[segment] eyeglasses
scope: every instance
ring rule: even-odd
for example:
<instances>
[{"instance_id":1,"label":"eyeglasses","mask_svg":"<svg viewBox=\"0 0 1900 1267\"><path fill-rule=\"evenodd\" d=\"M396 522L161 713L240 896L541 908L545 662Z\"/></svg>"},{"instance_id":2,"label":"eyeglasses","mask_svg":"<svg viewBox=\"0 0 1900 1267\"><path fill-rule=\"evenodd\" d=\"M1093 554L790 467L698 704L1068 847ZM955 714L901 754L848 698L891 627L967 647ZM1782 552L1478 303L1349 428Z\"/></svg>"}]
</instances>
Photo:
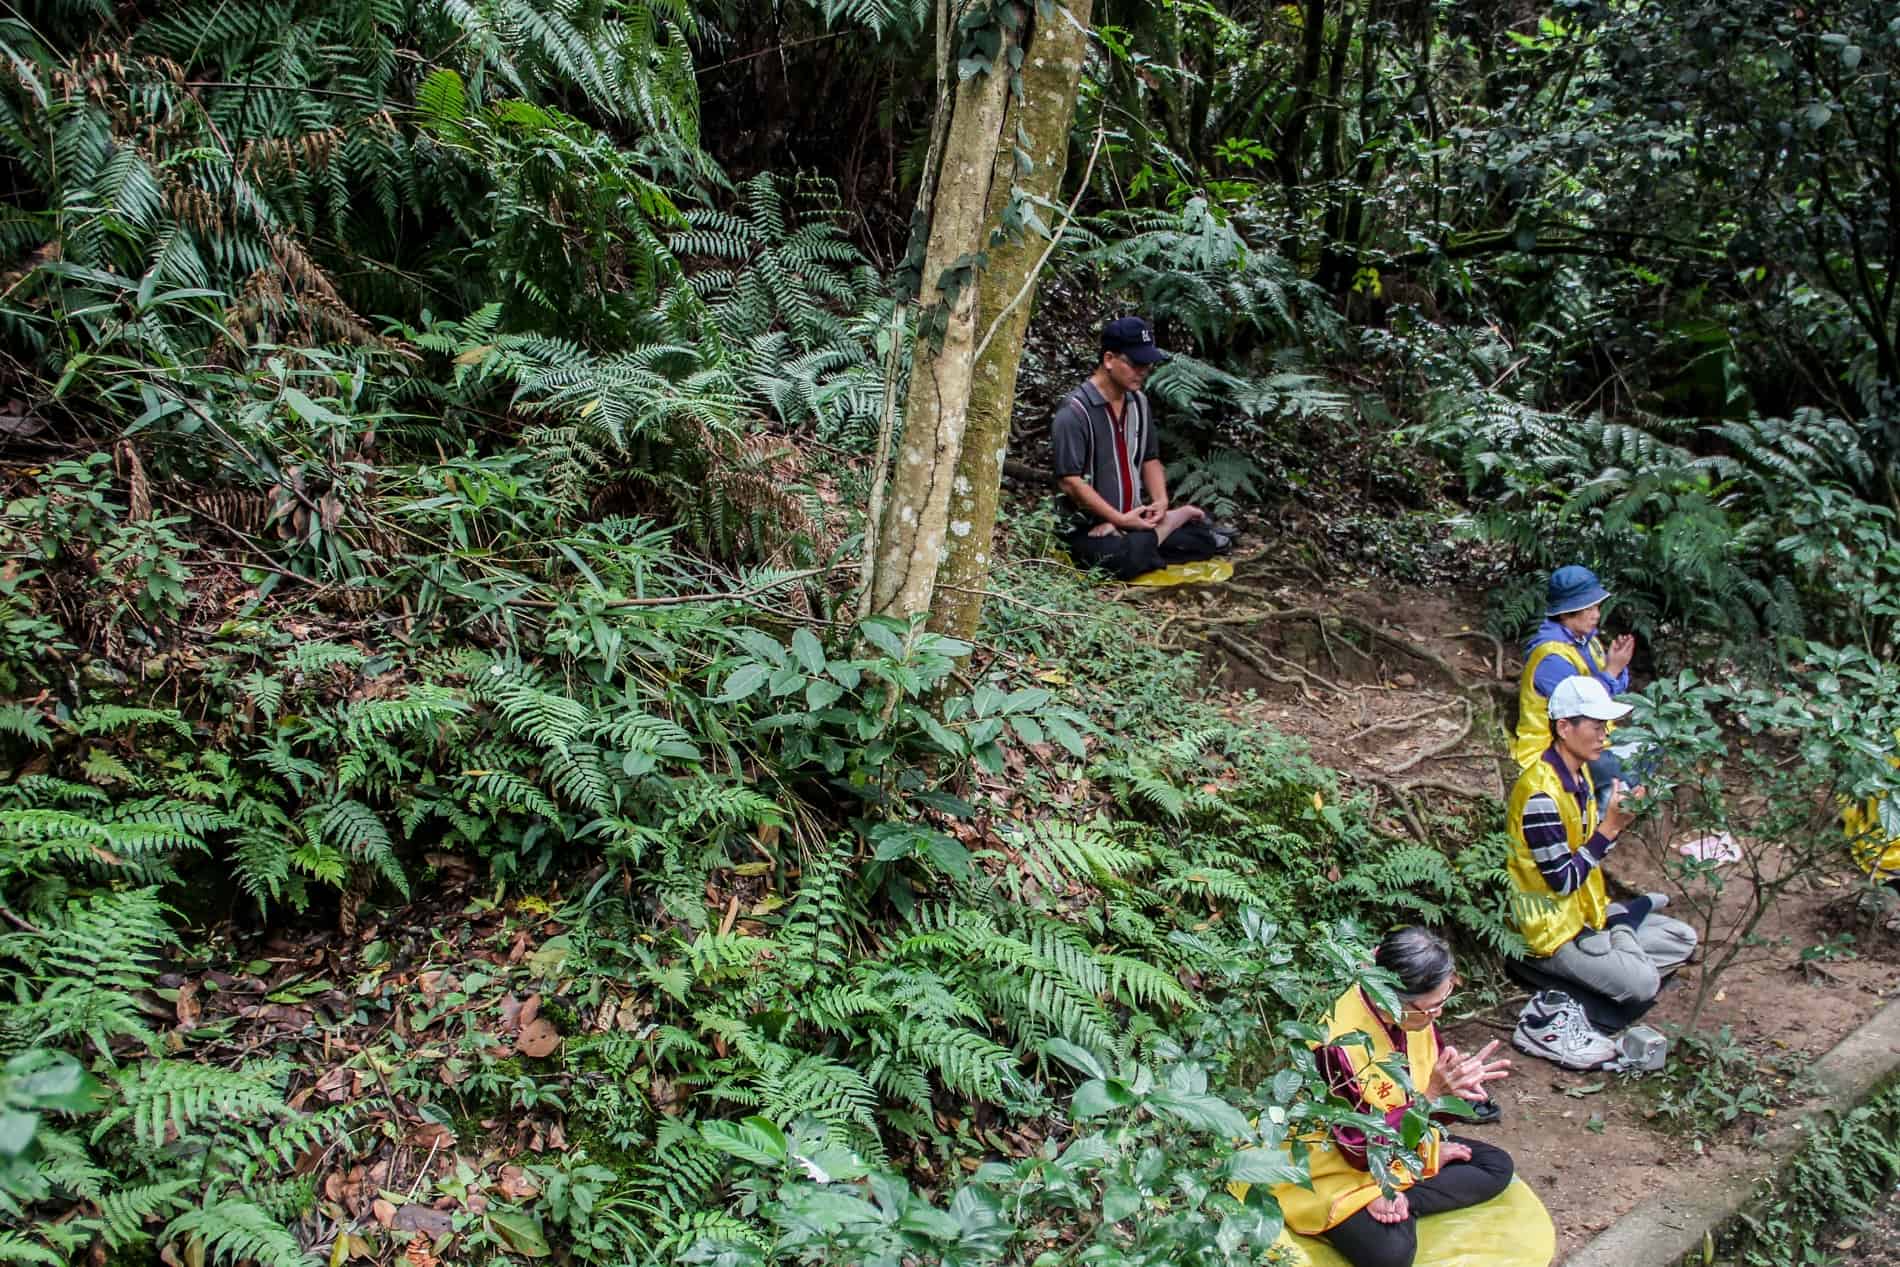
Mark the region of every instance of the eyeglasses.
<instances>
[{"instance_id":1,"label":"eyeglasses","mask_svg":"<svg viewBox=\"0 0 1900 1267\"><path fill-rule=\"evenodd\" d=\"M1441 1015L1448 1005L1451 996L1449 993L1436 1004L1428 1007L1420 1006L1414 1002L1406 1001L1404 1012L1411 1014L1435 1018Z\"/></svg>"}]
</instances>

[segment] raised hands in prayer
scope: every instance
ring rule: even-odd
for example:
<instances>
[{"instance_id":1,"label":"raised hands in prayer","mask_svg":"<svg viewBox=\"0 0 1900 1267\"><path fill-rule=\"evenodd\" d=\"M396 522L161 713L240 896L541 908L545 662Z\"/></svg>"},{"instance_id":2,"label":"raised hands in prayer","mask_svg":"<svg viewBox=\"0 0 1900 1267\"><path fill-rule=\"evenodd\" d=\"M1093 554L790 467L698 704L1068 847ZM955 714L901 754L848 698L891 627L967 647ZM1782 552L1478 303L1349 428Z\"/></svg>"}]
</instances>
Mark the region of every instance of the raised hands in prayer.
<instances>
[{"instance_id":1,"label":"raised hands in prayer","mask_svg":"<svg viewBox=\"0 0 1900 1267\"><path fill-rule=\"evenodd\" d=\"M1612 676L1622 673L1630 664L1635 647L1634 636L1626 633L1614 639L1607 651L1605 667Z\"/></svg>"},{"instance_id":2,"label":"raised hands in prayer","mask_svg":"<svg viewBox=\"0 0 1900 1267\"><path fill-rule=\"evenodd\" d=\"M1427 1094L1435 1098L1454 1096L1475 1102L1488 1099L1486 1084L1507 1077L1512 1063L1508 1058L1492 1058L1492 1054L1500 1045L1499 1040L1493 1040L1474 1055L1463 1055L1453 1045L1443 1047L1427 1087Z\"/></svg>"}]
</instances>

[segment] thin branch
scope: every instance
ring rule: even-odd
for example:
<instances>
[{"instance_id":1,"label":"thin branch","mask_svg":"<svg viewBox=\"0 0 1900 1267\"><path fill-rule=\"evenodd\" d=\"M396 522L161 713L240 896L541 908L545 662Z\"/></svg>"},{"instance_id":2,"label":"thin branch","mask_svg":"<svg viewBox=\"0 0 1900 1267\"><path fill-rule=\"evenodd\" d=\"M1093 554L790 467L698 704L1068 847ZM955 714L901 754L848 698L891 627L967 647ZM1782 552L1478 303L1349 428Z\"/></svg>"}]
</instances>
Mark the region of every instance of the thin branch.
<instances>
[{"instance_id":1,"label":"thin branch","mask_svg":"<svg viewBox=\"0 0 1900 1267\"><path fill-rule=\"evenodd\" d=\"M790 49L839 38L852 32L848 30L839 30L805 38L783 42L767 48L696 69L695 76L702 76L727 67L741 64Z\"/></svg>"},{"instance_id":2,"label":"thin branch","mask_svg":"<svg viewBox=\"0 0 1900 1267\"><path fill-rule=\"evenodd\" d=\"M182 86L189 88L203 88L225 90L290 92L300 95L326 96L355 102L384 110L392 108L388 100L350 91L321 88L305 84L285 84L204 80L186 80Z\"/></svg>"},{"instance_id":3,"label":"thin branch","mask_svg":"<svg viewBox=\"0 0 1900 1267\"><path fill-rule=\"evenodd\" d=\"M904 302L894 297L885 367L879 429L860 565L860 592L855 613L860 621L869 617L873 601L878 539L889 481L896 423L898 370L901 364L901 343L904 332Z\"/></svg>"},{"instance_id":4,"label":"thin branch","mask_svg":"<svg viewBox=\"0 0 1900 1267\"><path fill-rule=\"evenodd\" d=\"M1068 205L1061 220L1052 232L1047 246L1017 292L998 312L976 347L972 359L974 363L980 363L987 348L1005 319L1024 301L1034 288L1040 275L1073 219L1077 206L1087 190L1094 166L1105 138L1105 128L1098 124L1091 152L1075 194Z\"/></svg>"},{"instance_id":5,"label":"thin branch","mask_svg":"<svg viewBox=\"0 0 1900 1267\"><path fill-rule=\"evenodd\" d=\"M1009 594L990 589L957 585L939 581L936 588L977 595L1007 603L1024 609L1055 618L1084 620L1091 619L1088 613L1059 610L1038 605Z\"/></svg>"}]
</instances>

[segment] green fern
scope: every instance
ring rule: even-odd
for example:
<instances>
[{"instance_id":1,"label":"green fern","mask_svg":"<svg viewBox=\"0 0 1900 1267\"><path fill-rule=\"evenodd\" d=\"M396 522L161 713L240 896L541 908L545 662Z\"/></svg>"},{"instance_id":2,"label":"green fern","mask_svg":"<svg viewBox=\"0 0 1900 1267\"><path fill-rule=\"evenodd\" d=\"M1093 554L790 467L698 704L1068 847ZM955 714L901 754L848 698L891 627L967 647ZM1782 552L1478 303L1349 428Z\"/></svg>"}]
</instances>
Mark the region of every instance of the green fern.
<instances>
[{"instance_id":1,"label":"green fern","mask_svg":"<svg viewBox=\"0 0 1900 1267\"><path fill-rule=\"evenodd\" d=\"M263 1063L233 1070L180 1060L157 1060L128 1071L118 1082L123 1103L96 1126L93 1133L95 1141L123 1122L129 1122L137 1139L157 1147L175 1136L182 1137L215 1120L236 1120L259 1126L270 1120L289 1117L292 1113L277 1089L287 1072L281 1065Z\"/></svg>"},{"instance_id":2,"label":"green fern","mask_svg":"<svg viewBox=\"0 0 1900 1267\"><path fill-rule=\"evenodd\" d=\"M78 710L73 717L73 730L79 735L101 735L148 725L167 727L181 739L190 740L193 734L190 724L176 711L105 704L92 704Z\"/></svg>"},{"instance_id":3,"label":"green fern","mask_svg":"<svg viewBox=\"0 0 1900 1267\"><path fill-rule=\"evenodd\" d=\"M310 1267L314 1256L304 1250L283 1222L258 1205L241 1198L211 1198L201 1206L178 1215L164 1230L162 1238L166 1242L201 1245L211 1261L236 1265L248 1259L264 1267Z\"/></svg>"},{"instance_id":4,"label":"green fern","mask_svg":"<svg viewBox=\"0 0 1900 1267\"><path fill-rule=\"evenodd\" d=\"M37 747L48 748L52 747L53 735L46 725L44 715L38 711L16 703L0 705L0 732L11 734Z\"/></svg>"},{"instance_id":5,"label":"green fern","mask_svg":"<svg viewBox=\"0 0 1900 1267\"><path fill-rule=\"evenodd\" d=\"M99 1222L106 1244L113 1249L127 1248L151 1239L152 1233L145 1225L161 1219L189 1203L184 1194L197 1187L195 1179L170 1180L131 1187L123 1187L99 1197Z\"/></svg>"},{"instance_id":6,"label":"green fern","mask_svg":"<svg viewBox=\"0 0 1900 1267\"><path fill-rule=\"evenodd\" d=\"M152 985L158 948L174 941L155 888L103 894L35 912L41 921L37 931L12 933L0 938L0 954L23 967L17 984L23 998L17 1006L0 1011L0 1027L10 1051L25 1045L54 1046L65 1040L87 1040L108 1061L113 1060L112 1042L128 1038L154 1048L158 1039L138 1009L137 996Z\"/></svg>"},{"instance_id":7,"label":"green fern","mask_svg":"<svg viewBox=\"0 0 1900 1267\"><path fill-rule=\"evenodd\" d=\"M405 897L409 892L407 879L396 856L393 842L379 816L366 805L350 799L338 799L306 811L301 822L307 843L330 846L353 860L371 866Z\"/></svg>"}]
</instances>

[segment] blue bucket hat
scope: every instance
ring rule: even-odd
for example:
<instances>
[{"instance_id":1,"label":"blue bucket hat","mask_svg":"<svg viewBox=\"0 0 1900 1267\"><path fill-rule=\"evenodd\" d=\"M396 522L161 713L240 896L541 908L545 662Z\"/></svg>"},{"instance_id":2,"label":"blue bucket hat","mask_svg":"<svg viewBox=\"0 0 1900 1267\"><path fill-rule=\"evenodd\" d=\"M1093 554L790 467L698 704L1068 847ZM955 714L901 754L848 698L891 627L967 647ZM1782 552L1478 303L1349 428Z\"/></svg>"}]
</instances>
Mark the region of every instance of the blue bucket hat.
<instances>
[{"instance_id":1,"label":"blue bucket hat","mask_svg":"<svg viewBox=\"0 0 1900 1267\"><path fill-rule=\"evenodd\" d=\"M1601 602L1610 596L1590 569L1580 565L1568 565L1557 569L1551 575L1548 585L1547 615L1552 618L1582 610Z\"/></svg>"}]
</instances>

